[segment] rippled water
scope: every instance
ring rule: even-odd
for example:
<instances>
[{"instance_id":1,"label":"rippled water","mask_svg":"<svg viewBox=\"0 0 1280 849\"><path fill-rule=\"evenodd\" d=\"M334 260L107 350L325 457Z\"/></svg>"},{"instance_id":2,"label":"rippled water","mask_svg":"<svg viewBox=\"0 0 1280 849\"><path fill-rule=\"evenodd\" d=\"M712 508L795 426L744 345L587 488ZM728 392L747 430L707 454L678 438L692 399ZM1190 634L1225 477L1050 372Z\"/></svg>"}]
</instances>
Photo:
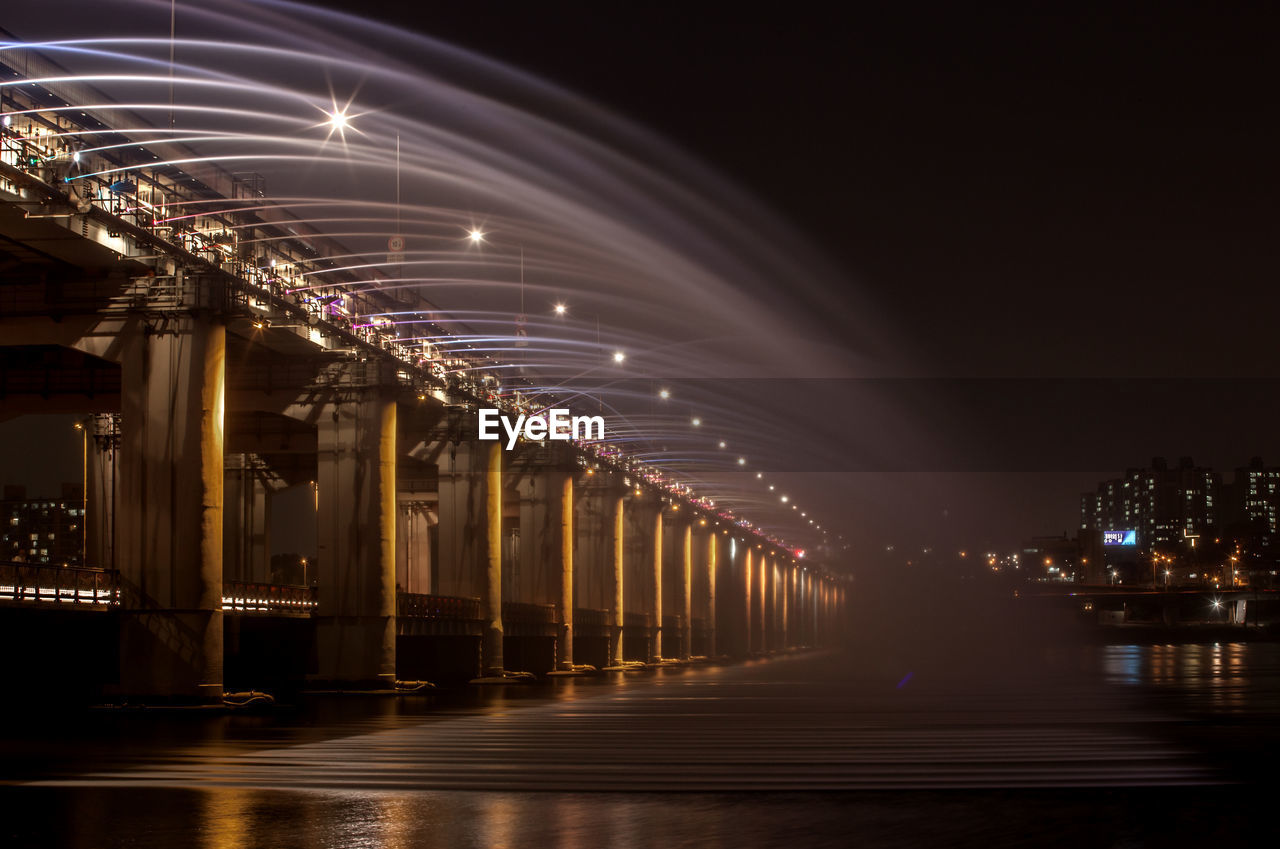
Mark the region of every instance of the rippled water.
<instances>
[{"instance_id":1,"label":"rippled water","mask_svg":"<svg viewBox=\"0 0 1280 849\"><path fill-rule=\"evenodd\" d=\"M1153 646L1010 646L996 658L988 644L971 653L961 641L931 653L893 643L726 667L671 669L619 679L581 679L536 687L453 694L434 699L329 699L274 718L110 715L27 722L4 733L2 828L6 845L131 846L512 846L846 845L862 838L895 845L942 844L993 845L1180 845L1194 837L1229 837L1245 826L1219 812L1260 791L1253 766L1276 752L1272 723L1280 690L1280 646L1265 644Z\"/></svg>"}]
</instances>

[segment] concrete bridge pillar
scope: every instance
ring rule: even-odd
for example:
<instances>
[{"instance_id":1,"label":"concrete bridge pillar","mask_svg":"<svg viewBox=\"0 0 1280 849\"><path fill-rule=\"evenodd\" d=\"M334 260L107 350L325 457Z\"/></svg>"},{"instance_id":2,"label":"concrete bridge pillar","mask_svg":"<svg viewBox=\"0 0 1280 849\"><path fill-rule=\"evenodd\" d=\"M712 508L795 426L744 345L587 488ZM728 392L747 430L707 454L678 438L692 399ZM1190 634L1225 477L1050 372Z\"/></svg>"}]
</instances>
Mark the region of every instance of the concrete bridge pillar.
<instances>
[{"instance_id":1,"label":"concrete bridge pillar","mask_svg":"<svg viewBox=\"0 0 1280 849\"><path fill-rule=\"evenodd\" d=\"M692 517L686 517L674 523L676 560L674 573L677 579L674 596L677 604L676 609L681 617L678 652L677 657L682 660L689 660L692 652L692 611L693 539Z\"/></svg>"},{"instance_id":2,"label":"concrete bridge pillar","mask_svg":"<svg viewBox=\"0 0 1280 849\"><path fill-rule=\"evenodd\" d=\"M782 648L791 648L791 605L792 599L791 595L792 581L795 575L795 566L791 563L783 562L781 578L782 583L778 597L778 606L782 612L781 633Z\"/></svg>"},{"instance_id":3,"label":"concrete bridge pillar","mask_svg":"<svg viewBox=\"0 0 1280 849\"><path fill-rule=\"evenodd\" d=\"M119 688L127 696L173 701L220 703L223 694L222 551L225 366L225 327L214 318L199 314L172 317L158 326L129 328L116 338L122 370L122 428L116 472L115 562L122 579L120 671Z\"/></svg>"},{"instance_id":4,"label":"concrete bridge pillar","mask_svg":"<svg viewBox=\"0 0 1280 849\"><path fill-rule=\"evenodd\" d=\"M89 430L86 443L85 543L86 565L107 569L116 569L115 534L118 460L121 432L120 415L112 413L94 415L87 426Z\"/></svg>"},{"instance_id":5,"label":"concrete bridge pillar","mask_svg":"<svg viewBox=\"0 0 1280 849\"><path fill-rule=\"evenodd\" d=\"M769 571L769 557L759 548L755 548L755 651L762 652L769 652Z\"/></svg>"},{"instance_id":6,"label":"concrete bridge pillar","mask_svg":"<svg viewBox=\"0 0 1280 849\"><path fill-rule=\"evenodd\" d=\"M557 669L570 670L574 663L573 641L574 587L574 474L566 469L535 466L521 476L516 488L520 496L520 573L513 582L516 601L554 605L559 622L556 638L555 663Z\"/></svg>"},{"instance_id":7,"label":"concrete bridge pillar","mask_svg":"<svg viewBox=\"0 0 1280 849\"><path fill-rule=\"evenodd\" d=\"M431 553L431 538L436 521L432 503L421 498L419 493L402 493L398 495L396 538L396 585L407 593L428 594L433 592L431 577L432 562Z\"/></svg>"},{"instance_id":8,"label":"concrete bridge pillar","mask_svg":"<svg viewBox=\"0 0 1280 849\"><path fill-rule=\"evenodd\" d=\"M225 580L261 582L270 582L270 553L271 491L264 479L261 461L253 455L232 453L225 457L223 544L223 574Z\"/></svg>"},{"instance_id":9,"label":"concrete bridge pillar","mask_svg":"<svg viewBox=\"0 0 1280 849\"><path fill-rule=\"evenodd\" d=\"M707 585L705 611L706 646L705 650L708 657L717 657L717 635L717 567L718 545L719 536L713 527L708 527L705 536L705 559L703 564L705 568Z\"/></svg>"},{"instance_id":10,"label":"concrete bridge pillar","mask_svg":"<svg viewBox=\"0 0 1280 849\"><path fill-rule=\"evenodd\" d=\"M574 553L574 591L577 607L606 612L606 644L603 655L595 654L607 666L620 666L625 659L623 634L625 603L624 543L625 511L625 492L617 475L605 470L589 470L575 485L576 501L574 531L577 547Z\"/></svg>"},{"instance_id":11,"label":"concrete bridge pillar","mask_svg":"<svg viewBox=\"0 0 1280 849\"><path fill-rule=\"evenodd\" d=\"M814 644L812 609L811 600L812 592L811 575L806 568L800 573L800 598L797 606L801 616L802 628L801 641L803 645L810 646Z\"/></svg>"},{"instance_id":12,"label":"concrete bridge pillar","mask_svg":"<svg viewBox=\"0 0 1280 849\"><path fill-rule=\"evenodd\" d=\"M661 661L663 657L663 613L664 609L663 586L664 541L663 532L663 508L660 501L651 509L651 559L649 575L650 587L651 611L653 619L651 638L652 661Z\"/></svg>"},{"instance_id":13,"label":"concrete bridge pillar","mask_svg":"<svg viewBox=\"0 0 1280 849\"><path fill-rule=\"evenodd\" d=\"M625 498L620 495L612 498L612 535L611 566L614 590L611 609L614 629L614 641L611 646L610 658L613 665L622 665L624 658L625 586L624 582L625 520Z\"/></svg>"},{"instance_id":14,"label":"concrete bridge pillar","mask_svg":"<svg viewBox=\"0 0 1280 849\"><path fill-rule=\"evenodd\" d=\"M315 680L335 685L380 688L392 688L395 678L396 597L395 593L396 531L396 434L397 406L390 387L352 385L335 390L335 396L326 401L316 415L318 532L316 572L319 586L318 605L315 618L318 665Z\"/></svg>"},{"instance_id":15,"label":"concrete bridge pillar","mask_svg":"<svg viewBox=\"0 0 1280 849\"><path fill-rule=\"evenodd\" d=\"M658 499L636 490L625 497L625 504L621 514L624 518L624 578L623 582L624 608L624 622L626 614L641 614L650 617L646 646L630 646L627 652L631 659L651 660L661 656L661 624L662 504Z\"/></svg>"},{"instance_id":16,"label":"concrete bridge pillar","mask_svg":"<svg viewBox=\"0 0 1280 849\"><path fill-rule=\"evenodd\" d=\"M503 653L501 536L502 530L502 448L499 442L482 442L465 439L448 444L438 461L438 560L434 567L433 584L438 594L479 598L482 627L479 666L482 675L502 676L504 669Z\"/></svg>"}]
</instances>

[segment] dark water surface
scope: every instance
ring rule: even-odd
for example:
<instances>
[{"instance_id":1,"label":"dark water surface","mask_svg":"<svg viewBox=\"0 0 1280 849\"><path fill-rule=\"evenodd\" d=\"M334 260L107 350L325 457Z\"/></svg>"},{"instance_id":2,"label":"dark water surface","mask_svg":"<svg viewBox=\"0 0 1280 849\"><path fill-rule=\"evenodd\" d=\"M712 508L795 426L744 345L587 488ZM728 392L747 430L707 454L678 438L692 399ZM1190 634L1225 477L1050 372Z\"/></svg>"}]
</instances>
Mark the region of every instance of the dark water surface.
<instances>
[{"instance_id":1,"label":"dark water surface","mask_svg":"<svg viewBox=\"0 0 1280 849\"><path fill-rule=\"evenodd\" d=\"M1274 719L1280 699L1280 646L1268 643L1162 646L1097 646L992 640L978 632L940 647L881 641L735 666L666 669L638 675L446 694L436 698L326 698L268 717L81 714L10 720L1 734L0 844L7 846L333 846L754 846L934 845L1169 846L1243 837L1267 821L1267 781L1276 752Z\"/></svg>"}]
</instances>

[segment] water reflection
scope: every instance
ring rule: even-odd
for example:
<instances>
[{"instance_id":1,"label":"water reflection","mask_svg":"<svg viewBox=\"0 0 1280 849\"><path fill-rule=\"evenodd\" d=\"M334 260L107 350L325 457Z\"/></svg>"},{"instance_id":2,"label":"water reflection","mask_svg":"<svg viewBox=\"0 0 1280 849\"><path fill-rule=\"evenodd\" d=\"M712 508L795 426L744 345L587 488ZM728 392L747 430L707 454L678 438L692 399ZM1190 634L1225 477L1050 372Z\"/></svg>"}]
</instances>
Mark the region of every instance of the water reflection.
<instances>
[{"instance_id":1,"label":"water reflection","mask_svg":"<svg viewBox=\"0 0 1280 849\"><path fill-rule=\"evenodd\" d=\"M166 722L156 716L99 718L61 735L31 726L1 742L11 778L22 771L49 784L8 788L0 797L0 844L90 847L392 846L666 847L671 846L848 845L849 835L891 845L969 841L988 845L1093 845L1124 830L1148 836L1169 827L1169 839L1181 844L1196 822L1172 828L1181 812L1222 804L1211 787L1232 774L1207 752L1259 752L1259 731L1272 721L1280 680L1280 647L1261 643L1094 647L1057 644L991 656L954 645L932 660L916 646L884 645L875 653L799 657L718 669L672 669L615 682L584 679L553 686L465 692L428 699L316 701L300 716ZM1216 716L1257 718L1235 726L1212 721ZM1162 789L1146 803L1129 803L1138 796L1154 786ZM1210 722L1178 723L1186 715L1206 716ZM1162 817L1142 819L1153 803Z\"/></svg>"},{"instance_id":2,"label":"water reflection","mask_svg":"<svg viewBox=\"0 0 1280 849\"><path fill-rule=\"evenodd\" d=\"M1237 715L1266 715L1274 712L1278 704L1277 691L1280 686L1280 647L1272 643L1232 643L1105 646L1101 650L1101 668L1106 680L1113 684L1151 688L1159 695L1174 697L1189 710L1214 714Z\"/></svg>"}]
</instances>

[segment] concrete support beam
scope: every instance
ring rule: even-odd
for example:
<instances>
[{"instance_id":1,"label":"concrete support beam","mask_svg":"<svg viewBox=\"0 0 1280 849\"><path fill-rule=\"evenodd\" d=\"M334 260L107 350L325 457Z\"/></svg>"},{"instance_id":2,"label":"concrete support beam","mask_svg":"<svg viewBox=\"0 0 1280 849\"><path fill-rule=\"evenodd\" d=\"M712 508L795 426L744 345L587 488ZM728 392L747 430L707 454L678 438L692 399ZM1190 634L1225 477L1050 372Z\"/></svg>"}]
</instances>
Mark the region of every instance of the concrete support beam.
<instances>
[{"instance_id":1,"label":"concrete support beam","mask_svg":"<svg viewBox=\"0 0 1280 849\"><path fill-rule=\"evenodd\" d=\"M562 670L571 670L574 665L574 638L573 619L575 603L574 584L574 481L571 475L563 473L560 483L559 514L559 593L558 604L561 621L559 636L557 642L557 667Z\"/></svg>"},{"instance_id":2,"label":"concrete support beam","mask_svg":"<svg viewBox=\"0 0 1280 849\"><path fill-rule=\"evenodd\" d=\"M417 493L400 493L398 497L396 540L396 583L399 589L409 593L428 594L433 592L431 580L432 565L431 550L431 538L437 519L433 511L434 503L420 498Z\"/></svg>"},{"instance_id":3,"label":"concrete support beam","mask_svg":"<svg viewBox=\"0 0 1280 849\"><path fill-rule=\"evenodd\" d=\"M520 555L518 573L510 576L508 584L512 592L512 601L554 605L558 622L556 634L555 663L557 670L572 670L574 663L573 640L573 619L575 602L574 549L574 473L561 464L541 465L533 462L516 474L515 490L519 496Z\"/></svg>"},{"instance_id":4,"label":"concrete support beam","mask_svg":"<svg viewBox=\"0 0 1280 849\"><path fill-rule=\"evenodd\" d=\"M176 315L157 327L132 326L114 339L122 368L122 430L116 471L115 562L122 579L120 690L132 698L219 703L223 695L222 550L225 359L225 327L210 317Z\"/></svg>"},{"instance_id":5,"label":"concrete support beam","mask_svg":"<svg viewBox=\"0 0 1280 849\"><path fill-rule=\"evenodd\" d=\"M233 581L270 582L270 554L271 490L263 476L265 471L260 460L251 454L229 454L225 459L223 545L224 579Z\"/></svg>"},{"instance_id":6,"label":"concrete support beam","mask_svg":"<svg viewBox=\"0 0 1280 849\"><path fill-rule=\"evenodd\" d=\"M769 624L768 609L769 564L768 558L763 552L756 548L755 557L755 610L756 652L769 652Z\"/></svg>"},{"instance_id":7,"label":"concrete support beam","mask_svg":"<svg viewBox=\"0 0 1280 849\"><path fill-rule=\"evenodd\" d=\"M682 631L680 641L680 659L688 660L692 653L692 629L693 609L692 604L693 556L693 535L692 524L683 522L680 534L681 549L680 578L680 593L682 620Z\"/></svg>"},{"instance_id":8,"label":"concrete support beam","mask_svg":"<svg viewBox=\"0 0 1280 849\"><path fill-rule=\"evenodd\" d=\"M650 575L653 623L651 641L652 661L661 661L663 657L662 620L663 614L663 510L660 502L652 512L652 539L651 548L652 558Z\"/></svg>"},{"instance_id":9,"label":"concrete support beam","mask_svg":"<svg viewBox=\"0 0 1280 849\"><path fill-rule=\"evenodd\" d=\"M432 587L437 594L479 599L482 631L478 672L486 676L502 676L503 670L502 577L501 541L502 525L502 450L499 442L482 442L464 438L448 444L436 461L438 470L438 559L433 566Z\"/></svg>"},{"instance_id":10,"label":"concrete support beam","mask_svg":"<svg viewBox=\"0 0 1280 849\"><path fill-rule=\"evenodd\" d=\"M317 569L319 592L315 621L318 656L317 682L346 687L391 688L395 680L396 419L397 409L393 394L384 388L351 386L335 389L316 417L318 450L317 465L318 526Z\"/></svg>"},{"instance_id":11,"label":"concrete support beam","mask_svg":"<svg viewBox=\"0 0 1280 849\"><path fill-rule=\"evenodd\" d=\"M705 565L707 577L707 599L705 611L705 618L707 637L706 655L710 657L717 657L717 617L716 613L717 597L717 567L718 541L719 537L713 528L709 528L706 537L706 543L705 552L706 556Z\"/></svg>"},{"instance_id":12,"label":"concrete support beam","mask_svg":"<svg viewBox=\"0 0 1280 849\"><path fill-rule=\"evenodd\" d=\"M118 463L121 432L120 414L107 413L94 415L87 426L85 449L86 502L85 529L85 565L108 569L116 568L116 514Z\"/></svg>"},{"instance_id":13,"label":"concrete support beam","mask_svg":"<svg viewBox=\"0 0 1280 849\"><path fill-rule=\"evenodd\" d=\"M781 648L788 649L792 647L790 626L792 595L792 580L793 566L785 561L780 568L780 588L779 597L780 619L780 640Z\"/></svg>"},{"instance_id":14,"label":"concrete support beam","mask_svg":"<svg viewBox=\"0 0 1280 849\"><path fill-rule=\"evenodd\" d=\"M614 665L621 665L624 661L624 630L625 608L624 560L625 542L625 498L620 495L613 499L612 518L612 560L611 564L614 580L614 592L611 612L614 629L614 640L611 646L610 658Z\"/></svg>"},{"instance_id":15,"label":"concrete support beam","mask_svg":"<svg viewBox=\"0 0 1280 849\"><path fill-rule=\"evenodd\" d=\"M503 647L504 633L502 619L502 568L501 543L503 510L502 497L502 449L500 443L495 441L486 446L485 495L486 562L485 580L480 601L481 615L483 622L481 657L482 670L485 675L500 676L504 673Z\"/></svg>"},{"instance_id":16,"label":"concrete support beam","mask_svg":"<svg viewBox=\"0 0 1280 849\"><path fill-rule=\"evenodd\" d=\"M623 630L626 605L625 545L626 503L620 476L604 470L590 470L575 483L575 502L574 535L575 540L573 589L576 607L605 612L607 644L603 653L594 655L603 666L620 666L623 662Z\"/></svg>"}]
</instances>

